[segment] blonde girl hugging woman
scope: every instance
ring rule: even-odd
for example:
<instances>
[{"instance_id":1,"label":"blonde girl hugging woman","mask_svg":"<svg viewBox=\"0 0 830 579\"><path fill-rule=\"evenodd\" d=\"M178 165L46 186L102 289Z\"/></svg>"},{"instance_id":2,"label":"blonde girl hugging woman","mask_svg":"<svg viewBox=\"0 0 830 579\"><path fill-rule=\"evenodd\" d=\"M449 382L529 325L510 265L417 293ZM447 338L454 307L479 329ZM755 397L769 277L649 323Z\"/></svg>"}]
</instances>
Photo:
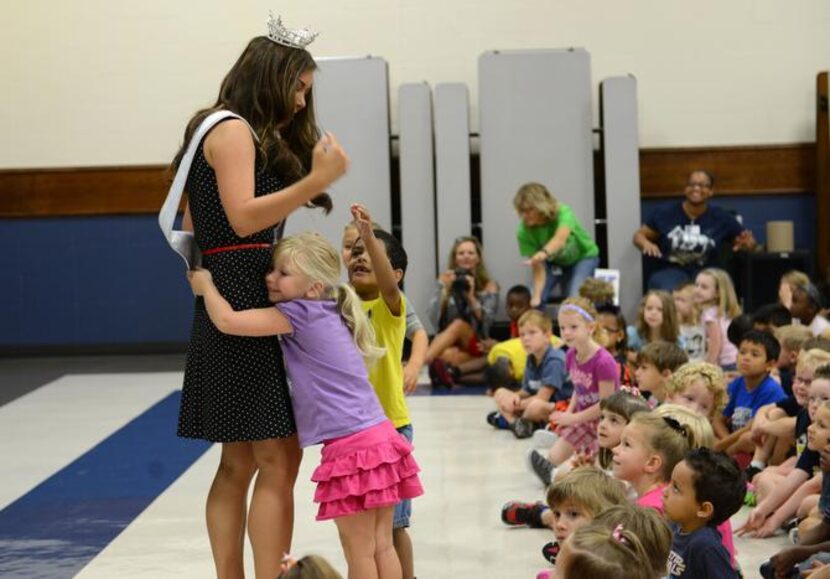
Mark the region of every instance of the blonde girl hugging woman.
<instances>
[{"instance_id":1,"label":"blonde girl hugging woman","mask_svg":"<svg viewBox=\"0 0 830 579\"><path fill-rule=\"evenodd\" d=\"M292 384L292 401L301 447L323 443L321 463L311 477L317 484L314 500L319 504L317 520L335 520L349 569L348 578L401 578L402 570L392 542L393 508L401 499L417 497L423 493L410 443L400 436L385 415L369 381L366 364L383 355L383 350L376 347L372 328L353 289L340 282L339 252L318 234L306 233L283 239L274 250L273 269L268 281L275 307L235 311L215 287L207 269L190 273L190 283L195 294L203 296L209 317L221 332L241 336L280 335L287 372Z\"/></svg>"},{"instance_id":2,"label":"blonde girl hugging woman","mask_svg":"<svg viewBox=\"0 0 830 579\"><path fill-rule=\"evenodd\" d=\"M548 302L556 286L561 283L563 293L566 297L579 295L578 291L584 280L592 276L599 263L599 250L596 243L582 226L569 206L560 202L541 183L527 183L519 188L513 200L514 207L520 218L517 234L520 254L526 258L525 264L531 266L533 279L531 305L536 308Z\"/></svg>"}]
</instances>

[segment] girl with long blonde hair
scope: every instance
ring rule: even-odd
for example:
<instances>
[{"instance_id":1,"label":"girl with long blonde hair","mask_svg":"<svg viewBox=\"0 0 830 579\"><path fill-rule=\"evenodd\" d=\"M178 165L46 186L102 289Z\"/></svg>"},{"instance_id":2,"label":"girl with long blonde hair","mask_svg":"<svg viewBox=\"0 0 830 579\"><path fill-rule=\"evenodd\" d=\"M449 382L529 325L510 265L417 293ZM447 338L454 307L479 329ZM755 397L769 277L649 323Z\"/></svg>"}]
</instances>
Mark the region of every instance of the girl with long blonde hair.
<instances>
[{"instance_id":1,"label":"girl with long blonde hair","mask_svg":"<svg viewBox=\"0 0 830 579\"><path fill-rule=\"evenodd\" d=\"M375 344L374 333L357 296L350 286L340 283L340 258L337 250L318 234L304 233L283 239L274 250L273 270L268 277L269 295L276 307L234 311L213 284L208 270L198 270L189 275L194 293L203 296L209 316L220 332L241 336L279 335L292 388L292 401L301 447L323 443L322 461L311 477L318 483L314 500L319 503L317 520L335 519L349 568L349 577L401 577L401 567L392 542L393 506L402 499L417 497L423 493L410 443L398 434L386 416L369 381L366 365L384 354Z\"/></svg>"}]
</instances>

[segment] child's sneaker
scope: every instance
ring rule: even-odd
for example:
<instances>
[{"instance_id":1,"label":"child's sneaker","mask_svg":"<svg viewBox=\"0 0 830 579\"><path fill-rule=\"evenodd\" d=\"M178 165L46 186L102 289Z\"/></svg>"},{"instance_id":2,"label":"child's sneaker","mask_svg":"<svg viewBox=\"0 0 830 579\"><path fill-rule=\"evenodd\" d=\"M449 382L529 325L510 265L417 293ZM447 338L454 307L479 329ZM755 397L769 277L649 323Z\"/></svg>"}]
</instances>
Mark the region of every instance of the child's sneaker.
<instances>
[{"instance_id":1,"label":"child's sneaker","mask_svg":"<svg viewBox=\"0 0 830 579\"><path fill-rule=\"evenodd\" d=\"M546 528L542 521L542 513L549 508L542 502L528 503L516 501L511 501L503 505L501 512L501 518L504 523L511 526L525 525L532 528Z\"/></svg>"},{"instance_id":2,"label":"child's sneaker","mask_svg":"<svg viewBox=\"0 0 830 579\"><path fill-rule=\"evenodd\" d=\"M541 449L545 450L553 446L553 445L558 438L558 434L546 428L537 430L534 432L531 438L531 442L532 448Z\"/></svg>"},{"instance_id":3,"label":"child's sneaker","mask_svg":"<svg viewBox=\"0 0 830 579\"><path fill-rule=\"evenodd\" d=\"M560 546L558 542L554 541L545 544L542 548L542 552L543 556L550 564L555 565L556 563L556 559L560 551Z\"/></svg>"},{"instance_id":4,"label":"child's sneaker","mask_svg":"<svg viewBox=\"0 0 830 579\"><path fill-rule=\"evenodd\" d=\"M429 374L432 385L450 388L456 383L449 367L442 359L436 358L429 366Z\"/></svg>"},{"instance_id":5,"label":"child's sneaker","mask_svg":"<svg viewBox=\"0 0 830 579\"><path fill-rule=\"evenodd\" d=\"M487 414L487 423L497 429L507 430L511 429L511 426L507 420L497 411L493 411Z\"/></svg>"},{"instance_id":6,"label":"child's sneaker","mask_svg":"<svg viewBox=\"0 0 830 579\"><path fill-rule=\"evenodd\" d=\"M532 436L536 425L531 421L523 418L519 418L514 421L511 429L516 438L521 439L525 439Z\"/></svg>"},{"instance_id":7,"label":"child's sneaker","mask_svg":"<svg viewBox=\"0 0 830 579\"><path fill-rule=\"evenodd\" d=\"M554 468L553 464L545 458L535 449L530 449L527 454L527 464L530 471L546 486L550 485Z\"/></svg>"}]
</instances>

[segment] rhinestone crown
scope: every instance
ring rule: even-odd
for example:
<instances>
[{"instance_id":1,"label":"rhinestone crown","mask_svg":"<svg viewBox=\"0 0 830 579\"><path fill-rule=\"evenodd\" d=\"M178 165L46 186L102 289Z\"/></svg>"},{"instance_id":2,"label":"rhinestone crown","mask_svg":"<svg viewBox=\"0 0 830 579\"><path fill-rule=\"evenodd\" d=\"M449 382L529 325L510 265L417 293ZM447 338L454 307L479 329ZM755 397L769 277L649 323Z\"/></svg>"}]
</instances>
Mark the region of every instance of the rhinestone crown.
<instances>
[{"instance_id":1,"label":"rhinestone crown","mask_svg":"<svg viewBox=\"0 0 830 579\"><path fill-rule=\"evenodd\" d=\"M315 40L319 33L313 32L306 28L302 28L294 30L288 28L283 25L281 21L281 17L274 18L273 14L269 12L268 27L268 38L277 43L286 46L295 48L304 49Z\"/></svg>"}]
</instances>

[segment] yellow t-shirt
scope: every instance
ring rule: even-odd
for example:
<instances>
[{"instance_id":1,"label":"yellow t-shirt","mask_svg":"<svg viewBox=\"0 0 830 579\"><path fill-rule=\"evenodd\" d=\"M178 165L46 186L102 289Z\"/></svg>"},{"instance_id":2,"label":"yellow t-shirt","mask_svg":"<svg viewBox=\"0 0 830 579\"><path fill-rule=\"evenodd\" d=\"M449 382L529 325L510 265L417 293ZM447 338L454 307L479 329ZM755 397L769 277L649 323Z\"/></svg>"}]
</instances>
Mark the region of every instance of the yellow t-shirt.
<instances>
[{"instance_id":1,"label":"yellow t-shirt","mask_svg":"<svg viewBox=\"0 0 830 579\"><path fill-rule=\"evenodd\" d=\"M498 358L505 357L510 360L513 377L518 381L522 381L527 360L527 354L523 347L519 338L514 338L495 344L488 353L487 360L489 365L493 365ZM557 336L552 335L550 340L551 344L554 348L560 347L561 341Z\"/></svg>"},{"instance_id":2,"label":"yellow t-shirt","mask_svg":"<svg viewBox=\"0 0 830 579\"><path fill-rule=\"evenodd\" d=\"M401 298L401 313L394 317L383 298L379 298L362 302L363 308L369 317L375 333L378 346L386 349L385 355L374 362L369 371L369 379L376 393L386 415L393 423L396 429L411 423L403 387L403 372L402 359L403 347L406 330L406 299Z\"/></svg>"}]
</instances>

